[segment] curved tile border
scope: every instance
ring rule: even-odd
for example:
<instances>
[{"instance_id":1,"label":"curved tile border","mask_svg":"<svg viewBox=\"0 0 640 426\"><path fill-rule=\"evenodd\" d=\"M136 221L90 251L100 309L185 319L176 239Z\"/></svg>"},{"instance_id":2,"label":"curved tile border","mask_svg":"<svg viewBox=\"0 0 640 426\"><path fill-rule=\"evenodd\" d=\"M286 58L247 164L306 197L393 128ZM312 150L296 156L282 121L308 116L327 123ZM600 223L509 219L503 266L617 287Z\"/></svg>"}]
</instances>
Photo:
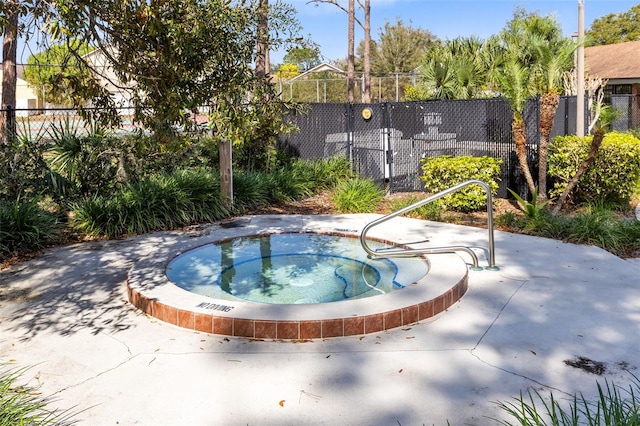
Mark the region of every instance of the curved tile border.
<instances>
[{"instance_id":1,"label":"curved tile border","mask_svg":"<svg viewBox=\"0 0 640 426\"><path fill-rule=\"evenodd\" d=\"M394 292L368 298L310 305L279 305L214 299L192 293L177 287L166 278L165 268L170 259L149 256L136 263L129 273L127 283L129 301L140 310L160 320L185 328L213 334L260 339L287 339L299 340L370 334L412 324L443 312L463 296L468 286L468 269L463 260L455 254L438 254L428 258L429 273L415 284ZM196 246L235 237L265 233L258 228L248 228L222 229L216 236L197 237L180 249L186 250ZM311 232L303 226L288 226L286 231ZM384 240L394 242L387 235Z\"/></svg>"}]
</instances>

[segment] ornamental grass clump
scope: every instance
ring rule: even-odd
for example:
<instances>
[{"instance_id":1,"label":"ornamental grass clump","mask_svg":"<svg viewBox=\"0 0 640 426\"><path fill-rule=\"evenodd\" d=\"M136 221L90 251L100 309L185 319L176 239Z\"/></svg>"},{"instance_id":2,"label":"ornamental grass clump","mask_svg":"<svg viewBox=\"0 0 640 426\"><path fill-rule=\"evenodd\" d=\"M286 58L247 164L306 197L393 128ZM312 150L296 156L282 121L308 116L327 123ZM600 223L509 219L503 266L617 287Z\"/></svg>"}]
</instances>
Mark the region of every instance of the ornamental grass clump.
<instances>
[{"instance_id":1,"label":"ornamental grass clump","mask_svg":"<svg viewBox=\"0 0 640 426\"><path fill-rule=\"evenodd\" d=\"M47 406L50 401L47 397L42 397L38 391L31 386L19 384L21 378L28 369L10 369L0 366L0 426L34 425L45 426L58 426L71 425L76 422L72 418L76 415L67 410L51 410Z\"/></svg>"},{"instance_id":2,"label":"ornamental grass clump","mask_svg":"<svg viewBox=\"0 0 640 426\"><path fill-rule=\"evenodd\" d=\"M508 414L509 420L494 419L500 424L507 426L517 425L526 426L579 426L640 426L640 382L637 377L633 375L633 381L626 390L605 380L604 386L597 382L597 398L594 402L581 395L575 395L567 402L556 398L551 392L547 399L537 390L530 390L525 394L521 393L519 397L507 402L499 402L495 403Z\"/></svg>"},{"instance_id":3,"label":"ornamental grass clump","mask_svg":"<svg viewBox=\"0 0 640 426\"><path fill-rule=\"evenodd\" d=\"M334 193L334 202L338 210L342 213L369 213L375 211L378 204L383 198L384 194L383 190L378 187L372 180L368 179L355 178L344 182L337 186Z\"/></svg>"},{"instance_id":4,"label":"ornamental grass clump","mask_svg":"<svg viewBox=\"0 0 640 426\"><path fill-rule=\"evenodd\" d=\"M0 261L17 251L35 251L43 248L58 235L58 229L56 217L52 214L42 209L35 200L24 200L19 198L14 201L0 200Z\"/></svg>"}]
</instances>

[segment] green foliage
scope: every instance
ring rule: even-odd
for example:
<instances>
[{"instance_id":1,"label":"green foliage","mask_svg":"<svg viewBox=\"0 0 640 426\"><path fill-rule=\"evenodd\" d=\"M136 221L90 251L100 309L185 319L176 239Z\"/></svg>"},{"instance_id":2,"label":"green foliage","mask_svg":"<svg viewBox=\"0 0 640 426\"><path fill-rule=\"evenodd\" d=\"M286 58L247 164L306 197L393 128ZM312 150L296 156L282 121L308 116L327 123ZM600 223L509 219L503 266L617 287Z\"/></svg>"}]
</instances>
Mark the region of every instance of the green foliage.
<instances>
[{"instance_id":1,"label":"green foliage","mask_svg":"<svg viewBox=\"0 0 640 426\"><path fill-rule=\"evenodd\" d=\"M235 172L233 178L234 204L234 210L240 213L261 208L267 206L271 202L269 182L263 173L252 171L246 171L242 172Z\"/></svg>"},{"instance_id":2,"label":"green foliage","mask_svg":"<svg viewBox=\"0 0 640 426\"><path fill-rule=\"evenodd\" d=\"M13 201L0 201L0 259L6 258L11 254L17 251L34 251L44 248L48 243L54 239L58 232L56 224L56 217L39 207L35 199L30 201L23 200L19 198Z\"/></svg>"},{"instance_id":3,"label":"green foliage","mask_svg":"<svg viewBox=\"0 0 640 426\"><path fill-rule=\"evenodd\" d=\"M8 138L6 149L12 155L0 155L0 199L13 200L21 196L35 197L48 191L50 185L56 182L55 176L49 169L43 158L44 152L47 148L43 131L32 131L30 121L29 120L22 122L17 131L17 138Z\"/></svg>"},{"instance_id":4,"label":"green foliage","mask_svg":"<svg viewBox=\"0 0 640 426\"><path fill-rule=\"evenodd\" d=\"M608 201L628 201L633 194L640 176L640 140L629 134L614 132L606 134L593 165L582 176L574 192L572 202L577 203L597 200ZM561 194L569 181L588 154L592 135L581 138L574 136L556 137L549 151L549 174L554 183L551 193L553 197Z\"/></svg>"},{"instance_id":5,"label":"green foliage","mask_svg":"<svg viewBox=\"0 0 640 426\"><path fill-rule=\"evenodd\" d=\"M537 13L530 13L520 7L514 11L513 17L499 34L490 39L494 46L491 55L493 59L490 74L498 92L502 93L509 101L514 111L514 119L521 119L526 99L541 92L548 92L556 88L561 79L562 73L571 69L572 65L571 57L572 41L564 35L561 26L553 15L542 16Z\"/></svg>"},{"instance_id":6,"label":"green foliage","mask_svg":"<svg viewBox=\"0 0 640 426\"><path fill-rule=\"evenodd\" d=\"M74 93L72 89L74 85L86 84L92 77L92 73L88 68L83 66L77 56L82 56L93 50L88 44L71 38L67 43L54 45L43 51L29 56L23 77L35 90L39 97L43 97L44 101L59 105L65 105L72 106L86 100L81 94ZM73 84L71 80L77 80ZM80 95L78 99L73 98Z\"/></svg>"},{"instance_id":7,"label":"green foliage","mask_svg":"<svg viewBox=\"0 0 640 426\"><path fill-rule=\"evenodd\" d=\"M366 213L373 212L383 197L384 193L372 180L356 178L341 183L336 187L333 198L338 210L343 213Z\"/></svg>"},{"instance_id":8,"label":"green foliage","mask_svg":"<svg viewBox=\"0 0 640 426\"><path fill-rule=\"evenodd\" d=\"M329 159L313 160L298 160L280 169L265 173L252 171L235 171L234 176L234 190L235 210L239 212L261 208L269 204L295 200L323 190L332 188L341 182L352 177L348 160L343 157L334 157Z\"/></svg>"},{"instance_id":9,"label":"green foliage","mask_svg":"<svg viewBox=\"0 0 640 426\"><path fill-rule=\"evenodd\" d=\"M309 186L309 189L314 192L325 189L331 189L341 182L348 180L354 177L349 161L345 156L335 156L329 158L317 160L299 160L293 163L291 167L298 171L300 178L305 180Z\"/></svg>"},{"instance_id":10,"label":"green foliage","mask_svg":"<svg viewBox=\"0 0 640 426\"><path fill-rule=\"evenodd\" d=\"M86 201L73 206L73 215L72 226L80 232L89 235L113 238L175 228L188 225L215 221L229 215L227 204L220 192L217 176L212 172L202 169L190 169L145 178L136 183L126 185L111 196L96 195Z\"/></svg>"},{"instance_id":11,"label":"green foliage","mask_svg":"<svg viewBox=\"0 0 640 426\"><path fill-rule=\"evenodd\" d=\"M588 205L580 212L566 221L565 227L566 239L574 243L594 245L601 247L615 254L623 254L630 249L640 247L640 222L621 220L610 208L600 203L593 203Z\"/></svg>"},{"instance_id":12,"label":"green foliage","mask_svg":"<svg viewBox=\"0 0 640 426\"><path fill-rule=\"evenodd\" d=\"M425 54L420 68L421 76L419 86L405 93L406 98L421 99L433 98L442 99L461 99L486 97L488 92L487 80L489 71L491 67L491 45L487 42L483 42L475 38L457 38L432 47Z\"/></svg>"},{"instance_id":13,"label":"green foliage","mask_svg":"<svg viewBox=\"0 0 640 426\"><path fill-rule=\"evenodd\" d=\"M85 200L73 204L72 225L75 230L83 234L113 238L162 230L173 229L191 224L217 221L234 213L240 213L261 208L274 203L298 199L319 190L331 187L339 180L351 175L348 162L343 157L316 161L297 161L284 168L269 172L239 171L234 172L234 205L231 209L220 191L218 174L214 169L202 168L188 168L151 174L131 183L125 184L111 195L94 195Z\"/></svg>"},{"instance_id":14,"label":"green foliage","mask_svg":"<svg viewBox=\"0 0 640 426\"><path fill-rule=\"evenodd\" d=\"M23 376L28 369L8 369L4 366L0 371L0 426L31 425L47 426L48 425L57 426L70 425L76 423L73 420L74 414L68 411L56 410L52 410L46 407L50 401L48 398L40 396L39 391L31 386L21 384Z\"/></svg>"},{"instance_id":15,"label":"green foliage","mask_svg":"<svg viewBox=\"0 0 640 426\"><path fill-rule=\"evenodd\" d=\"M601 203L596 203L583 206L578 213L571 215L558 215L554 216L544 210L535 216L516 217L512 214L504 214L495 219L497 224L517 229L527 234L562 240L573 243L595 245L619 256L624 256L640 249L640 221L620 219L620 212L612 210L611 206Z\"/></svg>"},{"instance_id":16,"label":"green foliage","mask_svg":"<svg viewBox=\"0 0 640 426\"><path fill-rule=\"evenodd\" d=\"M515 192L508 187L509 192L513 195L516 200L527 217L531 218L536 217L540 215L542 210L549 201L538 202L538 188L536 187L533 193L531 202L528 202L521 197Z\"/></svg>"},{"instance_id":17,"label":"green foliage","mask_svg":"<svg viewBox=\"0 0 640 426\"><path fill-rule=\"evenodd\" d=\"M168 130L167 125L186 124L188 120L185 112L211 101L213 95L229 92L237 93L237 88L251 80L252 73L249 68L256 43L252 28L254 20L250 9L237 5L232 6L222 1L201 2L193 0L144 3L137 5L117 1L93 2L75 2L73 6L59 5L57 24L51 27L54 37L62 38L68 32L91 43L97 43L96 36L107 37L110 42L104 52L110 66L119 80L126 85L135 83L136 89L133 95L136 120L157 131ZM95 31L91 26L97 26L100 31Z\"/></svg>"},{"instance_id":18,"label":"green foliage","mask_svg":"<svg viewBox=\"0 0 640 426\"><path fill-rule=\"evenodd\" d=\"M468 180L473 179L478 179L487 183L495 194L497 190L502 160L486 156L480 157L462 156L458 157L442 156L437 158L427 158L422 161L422 168L423 174L420 179L425 183L425 189L430 193L436 193ZM486 206L486 195L484 189L477 185L472 185L457 192L442 198L446 207L455 210L465 212L477 211Z\"/></svg>"},{"instance_id":19,"label":"green foliage","mask_svg":"<svg viewBox=\"0 0 640 426\"><path fill-rule=\"evenodd\" d=\"M631 7L628 11L616 14L612 13L598 18L593 21L590 28L585 33L587 41L589 45L605 45L640 40L640 5L636 5Z\"/></svg>"},{"instance_id":20,"label":"green foliage","mask_svg":"<svg viewBox=\"0 0 640 426\"><path fill-rule=\"evenodd\" d=\"M522 392L519 397L507 402L500 401L496 403L515 423L508 420L493 419L498 423L506 426L514 424L518 425L559 426L571 425L606 426L636 426L640 424L640 383L637 377L633 376L633 382L627 390L606 381L604 386L597 382L598 399L594 401L588 400L582 394L574 396L568 403L566 408L563 400L558 400L551 392L548 399L536 390L529 390L525 396Z\"/></svg>"},{"instance_id":21,"label":"green foliage","mask_svg":"<svg viewBox=\"0 0 640 426\"><path fill-rule=\"evenodd\" d=\"M143 2L101 1L82 0L73 2L55 2L48 16L42 18L47 24L46 30L57 43L78 39L96 47L96 54L87 57L75 56L83 65L97 71L96 75L110 79L111 83L128 91L135 109L134 119L160 137L173 134L189 126L190 112L204 105L215 105L249 99L252 103L259 94L257 88L270 87L267 99L276 100L277 96L270 86L268 76L256 75L253 66L258 35L255 27L259 17L264 11L257 2L214 0L204 2L197 0L182 0ZM295 9L282 2L269 6L269 42L272 49L294 46L300 27L295 18ZM94 78L89 84L75 82L69 91L92 97L93 105L107 107L114 112L115 101ZM105 65L109 68L107 73L103 72Z\"/></svg>"},{"instance_id":22,"label":"green foliage","mask_svg":"<svg viewBox=\"0 0 640 426\"><path fill-rule=\"evenodd\" d=\"M214 135L223 140L231 141L234 147L233 161L235 166L249 170L266 171L273 168L277 159L276 150L276 140L279 135L283 135L292 130L294 126L284 121L285 104L274 99L272 85L263 85L253 89L253 96L248 103L242 102L246 96L245 92L240 93L237 99L233 100L229 95L218 101L212 108L210 114L210 122Z\"/></svg>"},{"instance_id":23,"label":"green foliage","mask_svg":"<svg viewBox=\"0 0 640 426\"><path fill-rule=\"evenodd\" d=\"M94 122L89 122L89 134L82 134L80 130L81 122L68 119L52 125L49 131L49 136L54 143L46 153L45 157L51 170L63 178L62 185L58 189L57 196L66 197L84 196L101 193L106 194L112 191L115 184L127 173L119 167L119 159L123 154L121 144L123 139L110 136L104 128Z\"/></svg>"},{"instance_id":24,"label":"green foliage","mask_svg":"<svg viewBox=\"0 0 640 426\"><path fill-rule=\"evenodd\" d=\"M371 64L373 72L382 74L389 73L408 73L412 72L419 66L421 58L427 48L438 39L428 31L420 28L415 28L403 22L399 17L394 23L386 21L384 27L379 29L379 39L376 43L372 43L372 62Z\"/></svg>"},{"instance_id":25,"label":"green foliage","mask_svg":"<svg viewBox=\"0 0 640 426\"><path fill-rule=\"evenodd\" d=\"M285 55L283 59L283 63L288 64L293 64L297 65L297 71L303 72L312 68L320 64L320 50L316 47L296 47L289 50Z\"/></svg>"}]
</instances>

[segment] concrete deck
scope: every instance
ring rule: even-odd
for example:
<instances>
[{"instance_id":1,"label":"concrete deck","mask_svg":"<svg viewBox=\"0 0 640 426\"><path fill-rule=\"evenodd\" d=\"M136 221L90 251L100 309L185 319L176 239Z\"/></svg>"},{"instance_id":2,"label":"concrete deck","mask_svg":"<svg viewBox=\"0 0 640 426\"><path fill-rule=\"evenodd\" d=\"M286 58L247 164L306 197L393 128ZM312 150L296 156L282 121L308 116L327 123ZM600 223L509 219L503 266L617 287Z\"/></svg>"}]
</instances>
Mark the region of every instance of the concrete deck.
<instances>
[{"instance_id":1,"label":"concrete deck","mask_svg":"<svg viewBox=\"0 0 640 426\"><path fill-rule=\"evenodd\" d=\"M51 249L38 258L0 272L0 364L18 367L32 366L23 378L54 400L51 407L72 408L80 424L93 425L423 425L485 425L506 415L494 404L533 389L563 398L580 391L588 398L596 394L596 382L608 381L627 387L640 364L640 263L618 258L601 249L496 231L496 259L500 271L470 271L468 292L447 311L414 325L369 335L305 341L261 341L199 333L174 326L142 314L127 302L125 284L127 272L139 259L149 255L169 258L175 249L196 236L220 230L217 225L193 231L156 233L119 241L95 242ZM428 237L433 245L464 245L487 248L486 230L440 223L397 218L379 231L407 241ZM360 230L374 215L286 216L284 221L302 221L308 228L331 226L344 229ZM579 356L603 363L607 370L599 376L565 364ZM257 216L251 222L264 230L273 225L273 216Z\"/></svg>"}]
</instances>

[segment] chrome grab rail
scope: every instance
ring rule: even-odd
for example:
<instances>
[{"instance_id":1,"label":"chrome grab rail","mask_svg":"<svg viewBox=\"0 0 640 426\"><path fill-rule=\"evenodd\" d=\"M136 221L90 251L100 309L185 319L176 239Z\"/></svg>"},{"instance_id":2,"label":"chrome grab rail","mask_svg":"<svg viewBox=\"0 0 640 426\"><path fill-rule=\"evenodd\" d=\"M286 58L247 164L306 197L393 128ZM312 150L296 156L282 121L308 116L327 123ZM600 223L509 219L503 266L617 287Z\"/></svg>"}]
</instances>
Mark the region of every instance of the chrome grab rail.
<instances>
[{"instance_id":1,"label":"chrome grab rail","mask_svg":"<svg viewBox=\"0 0 640 426\"><path fill-rule=\"evenodd\" d=\"M479 185L485 189L487 201L487 220L489 244L489 266L487 269L494 270L498 269L495 264L494 230L493 229L493 206L491 190L490 186L481 180L468 180L438 193L431 195L426 198L411 205L386 215L371 222L364 226L360 234L360 243L367 254L373 257L398 257L425 254L450 253L460 251L464 252L470 255L472 259L474 269L480 269L477 255L468 247L464 246L454 246L427 248L387 249L380 251L373 250L367 243L366 238L367 232L372 228L397 216L404 214L459 190L471 185Z\"/></svg>"}]
</instances>

